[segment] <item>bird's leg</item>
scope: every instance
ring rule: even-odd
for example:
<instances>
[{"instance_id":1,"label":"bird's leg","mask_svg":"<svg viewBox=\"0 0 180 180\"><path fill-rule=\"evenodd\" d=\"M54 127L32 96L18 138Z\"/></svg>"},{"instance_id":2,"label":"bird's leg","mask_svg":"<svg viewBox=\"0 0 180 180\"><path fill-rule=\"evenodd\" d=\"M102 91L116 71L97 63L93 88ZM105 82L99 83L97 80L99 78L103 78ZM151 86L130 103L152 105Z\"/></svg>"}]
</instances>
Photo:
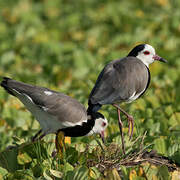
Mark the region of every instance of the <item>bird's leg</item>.
<instances>
[{"instance_id":1,"label":"bird's leg","mask_svg":"<svg viewBox=\"0 0 180 180\"><path fill-rule=\"evenodd\" d=\"M113 106L117 108L124 114L125 114L128 119L128 129L129 139L131 140L133 134L134 124L134 120L132 116L130 115L116 104L113 104Z\"/></svg>"},{"instance_id":2,"label":"bird's leg","mask_svg":"<svg viewBox=\"0 0 180 180\"><path fill-rule=\"evenodd\" d=\"M124 139L123 130L122 132L123 128L123 124L121 120L120 113L120 111L117 107L118 118L119 122L118 120L119 124L120 134L121 134L122 148L123 153L125 156L125 150Z\"/></svg>"},{"instance_id":3,"label":"bird's leg","mask_svg":"<svg viewBox=\"0 0 180 180\"><path fill-rule=\"evenodd\" d=\"M41 129L35 134L36 135L32 137L32 141L33 143L42 132L42 129Z\"/></svg>"},{"instance_id":4,"label":"bird's leg","mask_svg":"<svg viewBox=\"0 0 180 180\"><path fill-rule=\"evenodd\" d=\"M134 120L132 116L130 115L127 116L128 120L128 128L129 140L131 140L133 134L134 126ZM130 129L130 125L131 127L131 132Z\"/></svg>"},{"instance_id":5,"label":"bird's leg","mask_svg":"<svg viewBox=\"0 0 180 180\"><path fill-rule=\"evenodd\" d=\"M60 160L63 160L63 155L65 151L65 147L64 138L65 140L64 133L61 131L59 131L56 135L56 142L55 140L57 152L59 154L60 158Z\"/></svg>"}]
</instances>

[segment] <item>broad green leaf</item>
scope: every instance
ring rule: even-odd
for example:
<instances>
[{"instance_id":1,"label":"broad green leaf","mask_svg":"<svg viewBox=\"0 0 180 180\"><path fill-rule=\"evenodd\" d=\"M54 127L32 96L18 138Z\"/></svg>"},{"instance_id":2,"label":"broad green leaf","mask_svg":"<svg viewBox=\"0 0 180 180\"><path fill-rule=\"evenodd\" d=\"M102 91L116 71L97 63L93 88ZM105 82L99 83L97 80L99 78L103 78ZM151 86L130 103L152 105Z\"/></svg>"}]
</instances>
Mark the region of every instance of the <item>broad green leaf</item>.
<instances>
[{"instance_id":1,"label":"broad green leaf","mask_svg":"<svg viewBox=\"0 0 180 180\"><path fill-rule=\"evenodd\" d=\"M178 112L176 112L172 114L171 118L170 118L168 123L170 124L168 125L175 126L180 125L180 113Z\"/></svg>"},{"instance_id":2,"label":"broad green leaf","mask_svg":"<svg viewBox=\"0 0 180 180\"><path fill-rule=\"evenodd\" d=\"M107 179L117 180L121 180L120 176L117 170L117 169L114 168L114 169L106 171L105 170L105 175Z\"/></svg>"},{"instance_id":3,"label":"broad green leaf","mask_svg":"<svg viewBox=\"0 0 180 180\"><path fill-rule=\"evenodd\" d=\"M1 167L0 168L0 179L3 179L3 175L4 176L8 174L8 171L5 169Z\"/></svg>"},{"instance_id":4,"label":"broad green leaf","mask_svg":"<svg viewBox=\"0 0 180 180\"><path fill-rule=\"evenodd\" d=\"M45 170L45 166L44 166L41 164L38 163L32 168L33 174L36 178L42 176Z\"/></svg>"},{"instance_id":5,"label":"broad green leaf","mask_svg":"<svg viewBox=\"0 0 180 180\"><path fill-rule=\"evenodd\" d=\"M18 170L13 173L8 174L7 177L8 180L10 179L11 180L11 179L24 180L34 180L34 178L32 172L29 170Z\"/></svg>"},{"instance_id":6,"label":"broad green leaf","mask_svg":"<svg viewBox=\"0 0 180 180\"><path fill-rule=\"evenodd\" d=\"M158 98L154 95L151 95L146 97L147 101L151 104L153 108L157 108L161 106L160 105Z\"/></svg>"},{"instance_id":7,"label":"broad green leaf","mask_svg":"<svg viewBox=\"0 0 180 180\"><path fill-rule=\"evenodd\" d=\"M74 178L73 176L74 180L78 179L76 180L88 180L89 179L88 174L88 168L84 166L82 166L80 167L76 169L75 168L74 174Z\"/></svg>"},{"instance_id":8,"label":"broad green leaf","mask_svg":"<svg viewBox=\"0 0 180 180\"><path fill-rule=\"evenodd\" d=\"M53 179L50 175L48 171L49 170L45 170L43 173L44 178L47 180L53 180Z\"/></svg>"},{"instance_id":9,"label":"broad green leaf","mask_svg":"<svg viewBox=\"0 0 180 180\"><path fill-rule=\"evenodd\" d=\"M163 154L165 154L166 156L167 152L167 147L166 142L164 138L160 137L159 139L155 139L154 142L155 146L154 144L154 147L158 153Z\"/></svg>"},{"instance_id":10,"label":"broad green leaf","mask_svg":"<svg viewBox=\"0 0 180 180\"><path fill-rule=\"evenodd\" d=\"M26 152L22 153L19 153L17 157L18 163L22 165L29 163L33 160L32 159Z\"/></svg>"},{"instance_id":11,"label":"broad green leaf","mask_svg":"<svg viewBox=\"0 0 180 180\"><path fill-rule=\"evenodd\" d=\"M180 145L178 144L174 144L168 148L168 155L171 156L176 152L179 150L180 150Z\"/></svg>"},{"instance_id":12,"label":"broad green leaf","mask_svg":"<svg viewBox=\"0 0 180 180\"><path fill-rule=\"evenodd\" d=\"M7 150L4 151L0 153L0 166L6 169L10 172L13 172L19 169L20 169L20 165L18 163L17 158L18 154L18 150L15 146L15 148Z\"/></svg>"},{"instance_id":13,"label":"broad green leaf","mask_svg":"<svg viewBox=\"0 0 180 180\"><path fill-rule=\"evenodd\" d=\"M49 170L51 174L55 177L60 178L62 178L63 175L62 172L55 170L51 169Z\"/></svg>"},{"instance_id":14,"label":"broad green leaf","mask_svg":"<svg viewBox=\"0 0 180 180\"><path fill-rule=\"evenodd\" d=\"M86 148L86 144L82 143L79 143L78 146L75 146L76 150L80 152L84 152Z\"/></svg>"},{"instance_id":15,"label":"broad green leaf","mask_svg":"<svg viewBox=\"0 0 180 180\"><path fill-rule=\"evenodd\" d=\"M121 166L121 168L122 174L125 179L128 179L129 177L129 169L124 166Z\"/></svg>"},{"instance_id":16,"label":"broad green leaf","mask_svg":"<svg viewBox=\"0 0 180 180\"><path fill-rule=\"evenodd\" d=\"M70 164L68 163L69 162L65 163L64 167L64 171L65 173L69 171L73 171L74 169L74 167Z\"/></svg>"},{"instance_id":17,"label":"broad green leaf","mask_svg":"<svg viewBox=\"0 0 180 180\"><path fill-rule=\"evenodd\" d=\"M171 107L170 105L165 108L165 113L169 116L173 114L173 110L172 105Z\"/></svg>"},{"instance_id":18,"label":"broad green leaf","mask_svg":"<svg viewBox=\"0 0 180 180\"><path fill-rule=\"evenodd\" d=\"M147 164L144 164L143 169L145 173L145 175L147 178L147 180L152 180L153 179L158 180L157 177L158 170L156 166L150 165L149 163L145 163Z\"/></svg>"},{"instance_id":19,"label":"broad green leaf","mask_svg":"<svg viewBox=\"0 0 180 180\"><path fill-rule=\"evenodd\" d=\"M162 166L158 168L158 175L157 173L158 179L166 180L170 180L170 176L168 170L169 169L165 166Z\"/></svg>"},{"instance_id":20,"label":"broad green leaf","mask_svg":"<svg viewBox=\"0 0 180 180\"><path fill-rule=\"evenodd\" d=\"M100 177L100 173L98 169L96 167L93 167L89 168L89 173L88 173L90 178L97 179Z\"/></svg>"}]
</instances>

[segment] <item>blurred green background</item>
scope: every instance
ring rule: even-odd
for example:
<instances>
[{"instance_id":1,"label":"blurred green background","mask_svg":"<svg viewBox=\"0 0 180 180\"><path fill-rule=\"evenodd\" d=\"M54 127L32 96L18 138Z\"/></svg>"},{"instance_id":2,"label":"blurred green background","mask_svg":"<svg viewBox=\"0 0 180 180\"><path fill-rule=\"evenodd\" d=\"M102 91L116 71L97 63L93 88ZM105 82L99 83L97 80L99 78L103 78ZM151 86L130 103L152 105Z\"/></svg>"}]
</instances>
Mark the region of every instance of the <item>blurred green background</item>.
<instances>
[{"instance_id":1,"label":"blurred green background","mask_svg":"<svg viewBox=\"0 0 180 180\"><path fill-rule=\"evenodd\" d=\"M134 116L136 125L135 129L134 138L148 131L144 142L146 145L153 143L152 148L158 152L171 158L180 164L180 0L140 0L132 1L122 0L118 1L114 0L37 0L0 0L0 77L7 76L20 81L50 88L62 92L75 98L87 107L87 102L88 96L95 83L97 77L104 65L113 60L126 56L131 49L138 43L148 43L154 47L159 55L168 60L168 64L164 64L156 62L150 66L151 76L151 82L148 90L143 97L133 103L121 106ZM19 101L9 95L0 87L0 151L2 151L14 142L12 135L27 140L40 128L38 124ZM121 144L118 131L116 110L110 106L104 106L101 111L108 118L109 124L106 134L108 143L115 142ZM127 120L123 116L124 124L124 131L126 137L127 135ZM77 138L73 138L74 143L81 141Z\"/></svg>"}]
</instances>

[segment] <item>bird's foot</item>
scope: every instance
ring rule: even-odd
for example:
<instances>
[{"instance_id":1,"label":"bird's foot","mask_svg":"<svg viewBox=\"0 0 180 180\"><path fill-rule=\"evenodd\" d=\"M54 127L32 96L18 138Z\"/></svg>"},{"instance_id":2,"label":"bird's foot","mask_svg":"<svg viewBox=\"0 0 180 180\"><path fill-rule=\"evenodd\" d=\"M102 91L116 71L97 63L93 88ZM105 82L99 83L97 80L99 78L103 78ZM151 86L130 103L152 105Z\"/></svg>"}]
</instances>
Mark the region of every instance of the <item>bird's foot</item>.
<instances>
[{"instance_id":1,"label":"bird's foot","mask_svg":"<svg viewBox=\"0 0 180 180\"><path fill-rule=\"evenodd\" d=\"M118 120L119 124L118 122L121 136L122 145L122 149L124 156L125 154L125 146L124 139L123 128L123 124L121 120L120 114L120 110L118 109L117 108L118 116Z\"/></svg>"}]
</instances>

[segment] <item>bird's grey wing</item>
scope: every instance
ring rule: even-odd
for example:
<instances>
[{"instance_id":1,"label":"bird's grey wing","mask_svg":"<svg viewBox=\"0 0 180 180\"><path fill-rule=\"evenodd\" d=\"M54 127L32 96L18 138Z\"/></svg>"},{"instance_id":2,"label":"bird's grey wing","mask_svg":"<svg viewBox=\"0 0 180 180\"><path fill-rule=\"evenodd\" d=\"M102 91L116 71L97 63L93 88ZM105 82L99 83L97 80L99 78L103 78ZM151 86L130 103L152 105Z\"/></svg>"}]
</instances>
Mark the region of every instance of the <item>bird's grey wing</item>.
<instances>
[{"instance_id":1,"label":"bird's grey wing","mask_svg":"<svg viewBox=\"0 0 180 180\"><path fill-rule=\"evenodd\" d=\"M90 100L92 104L98 104L96 103L103 104L111 104L118 95L116 91L117 88L119 83L119 79L117 79L118 73L114 67L114 62L116 61L112 61L112 62L106 65L99 75L94 87L90 94L89 99ZM118 59L117 61L119 61Z\"/></svg>"},{"instance_id":2,"label":"bird's grey wing","mask_svg":"<svg viewBox=\"0 0 180 180\"><path fill-rule=\"evenodd\" d=\"M102 72L101 72L91 93L89 99L93 105L97 103L102 104L111 104L116 102L127 101L130 96L135 92L136 93L140 92L144 87L141 87L142 83L142 81L146 81L148 75L146 67L136 58L132 57L127 57L129 58L125 58L118 60L113 61L107 65L105 67ZM138 91L135 90L138 89Z\"/></svg>"},{"instance_id":3,"label":"bird's grey wing","mask_svg":"<svg viewBox=\"0 0 180 180\"><path fill-rule=\"evenodd\" d=\"M53 97L46 97L48 98L44 107L47 108L47 112L58 117L58 120L62 122L68 126L79 125L83 122L87 122L87 113L85 107L80 103L76 100L72 98L61 93L57 93L53 95L51 96Z\"/></svg>"},{"instance_id":4,"label":"bird's grey wing","mask_svg":"<svg viewBox=\"0 0 180 180\"><path fill-rule=\"evenodd\" d=\"M80 103L76 100L62 93L57 92L49 89L48 88L40 87L20 82L8 78L4 78L4 79L1 84L10 94L15 95L13 90L17 91L18 93L26 95L27 97L31 99L36 106L46 112L53 116L57 117L59 122L70 122L69 124L79 123L82 121L87 120L87 116L85 107Z\"/></svg>"},{"instance_id":5,"label":"bird's grey wing","mask_svg":"<svg viewBox=\"0 0 180 180\"><path fill-rule=\"evenodd\" d=\"M114 67L118 73L119 74L118 79L122 79L119 82L121 81L121 84L119 84L119 88L121 89L121 92L123 100L127 100L128 101L136 97L137 98L144 93L148 86L150 81L150 74L149 70L144 63L135 57L127 57L122 60L123 61L117 62L117 61L114 63ZM133 94L133 98L132 96Z\"/></svg>"}]
</instances>

